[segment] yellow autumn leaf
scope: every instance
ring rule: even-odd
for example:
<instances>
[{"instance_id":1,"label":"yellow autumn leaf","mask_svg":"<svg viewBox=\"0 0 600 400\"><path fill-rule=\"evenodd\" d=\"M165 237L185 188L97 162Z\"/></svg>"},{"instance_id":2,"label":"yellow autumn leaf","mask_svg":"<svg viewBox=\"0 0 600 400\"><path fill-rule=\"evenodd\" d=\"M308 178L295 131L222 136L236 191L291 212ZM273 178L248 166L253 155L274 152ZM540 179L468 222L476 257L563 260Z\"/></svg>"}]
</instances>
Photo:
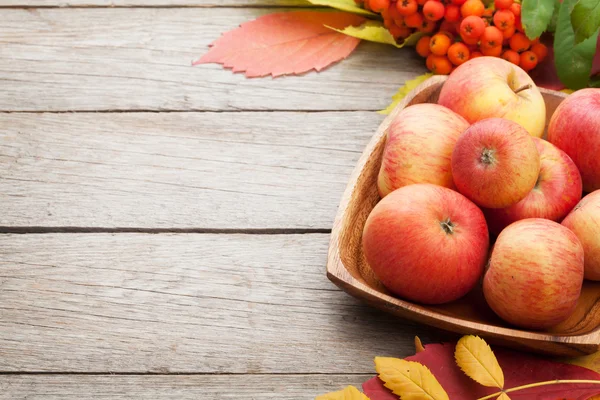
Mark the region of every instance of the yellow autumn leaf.
<instances>
[{"instance_id":1,"label":"yellow autumn leaf","mask_svg":"<svg viewBox=\"0 0 600 400\"><path fill-rule=\"evenodd\" d=\"M401 43L399 45L387 28L379 21L368 21L357 27L353 26L349 26L343 29L337 29L326 25L328 28L347 35L369 41L392 45L398 48L401 48L407 45L415 45L418 40L423 34L420 32L413 33Z\"/></svg>"},{"instance_id":2,"label":"yellow autumn leaf","mask_svg":"<svg viewBox=\"0 0 600 400\"><path fill-rule=\"evenodd\" d=\"M387 115L399 104L404 97L419 85L429 78L434 74L431 73L427 73L410 80L406 81L404 86L400 88L396 94L392 98L392 103L385 109L377 112L381 114Z\"/></svg>"},{"instance_id":3,"label":"yellow autumn leaf","mask_svg":"<svg viewBox=\"0 0 600 400\"><path fill-rule=\"evenodd\" d=\"M354 0L308 0L311 4L330 7L344 11L356 14L371 16L377 17L378 15L365 9L360 7L356 4Z\"/></svg>"},{"instance_id":4,"label":"yellow autumn leaf","mask_svg":"<svg viewBox=\"0 0 600 400\"><path fill-rule=\"evenodd\" d=\"M482 339L476 336L470 335L462 337L457 343L455 351L455 359L457 364L463 371L469 377L482 385L489 387L496 387L502 389L504 386L504 377L503 372L493 352L487 343Z\"/></svg>"},{"instance_id":5,"label":"yellow autumn leaf","mask_svg":"<svg viewBox=\"0 0 600 400\"><path fill-rule=\"evenodd\" d=\"M557 361L570 364L575 365L589 369L594 371L600 374L600 351L598 352L583 356L571 358L565 358L557 360Z\"/></svg>"},{"instance_id":6,"label":"yellow autumn leaf","mask_svg":"<svg viewBox=\"0 0 600 400\"><path fill-rule=\"evenodd\" d=\"M495 400L511 400L509 396L505 393L503 393Z\"/></svg>"},{"instance_id":7,"label":"yellow autumn leaf","mask_svg":"<svg viewBox=\"0 0 600 400\"><path fill-rule=\"evenodd\" d=\"M358 390L355 386L348 386L347 387L339 391L317 396L315 400L369 400L369 398Z\"/></svg>"},{"instance_id":8,"label":"yellow autumn leaf","mask_svg":"<svg viewBox=\"0 0 600 400\"><path fill-rule=\"evenodd\" d=\"M440 384L428 368L419 363L396 358L382 357L375 357L375 367L380 379L383 381L385 386L391 390L403 400L449 400L449 397Z\"/></svg>"},{"instance_id":9,"label":"yellow autumn leaf","mask_svg":"<svg viewBox=\"0 0 600 400\"><path fill-rule=\"evenodd\" d=\"M416 335L414 339L415 349L416 353L419 353L425 350L419 337L417 336Z\"/></svg>"},{"instance_id":10,"label":"yellow autumn leaf","mask_svg":"<svg viewBox=\"0 0 600 400\"><path fill-rule=\"evenodd\" d=\"M559 91L567 94L572 94L574 91L570 89L563 89Z\"/></svg>"}]
</instances>

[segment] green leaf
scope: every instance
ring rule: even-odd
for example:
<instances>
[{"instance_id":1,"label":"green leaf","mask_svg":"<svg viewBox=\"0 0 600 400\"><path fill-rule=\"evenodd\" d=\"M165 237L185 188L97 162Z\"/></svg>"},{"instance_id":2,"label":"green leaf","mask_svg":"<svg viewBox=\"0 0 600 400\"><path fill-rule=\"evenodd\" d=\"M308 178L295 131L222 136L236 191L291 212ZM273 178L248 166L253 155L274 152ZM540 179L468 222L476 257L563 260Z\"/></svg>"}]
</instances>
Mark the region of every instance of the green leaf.
<instances>
[{"instance_id":1,"label":"green leaf","mask_svg":"<svg viewBox=\"0 0 600 400\"><path fill-rule=\"evenodd\" d=\"M344 11L357 14L377 17L378 15L374 13L364 9L360 7L352 0L308 0L311 4L330 7Z\"/></svg>"},{"instance_id":2,"label":"green leaf","mask_svg":"<svg viewBox=\"0 0 600 400\"><path fill-rule=\"evenodd\" d=\"M526 35L531 39L539 37L547 28L552 19L555 4L555 0L523 0L522 5L522 22Z\"/></svg>"},{"instance_id":3,"label":"green leaf","mask_svg":"<svg viewBox=\"0 0 600 400\"><path fill-rule=\"evenodd\" d=\"M547 28L547 32L554 33L556 30L558 15L559 10L562 2L561 0L555 0L555 4L553 14L550 22Z\"/></svg>"},{"instance_id":4,"label":"green leaf","mask_svg":"<svg viewBox=\"0 0 600 400\"><path fill-rule=\"evenodd\" d=\"M575 35L570 16L572 10L577 2L577 0L564 0L560 8L554 42L555 63L559 79L569 88L575 90L580 89L587 86L588 84L597 43L598 31L588 38L579 44L575 44Z\"/></svg>"},{"instance_id":5,"label":"green leaf","mask_svg":"<svg viewBox=\"0 0 600 400\"><path fill-rule=\"evenodd\" d=\"M406 81L404 86L401 87L396 94L393 95L392 99L392 103L385 109L377 112L380 114L388 115L404 97L419 85L433 75L432 73L427 73L410 80Z\"/></svg>"},{"instance_id":6,"label":"green leaf","mask_svg":"<svg viewBox=\"0 0 600 400\"><path fill-rule=\"evenodd\" d=\"M589 86L593 88L600 88L600 76L595 76L590 79Z\"/></svg>"},{"instance_id":7,"label":"green leaf","mask_svg":"<svg viewBox=\"0 0 600 400\"><path fill-rule=\"evenodd\" d=\"M579 0L573 9L571 16L571 21L575 34L575 42L579 43L592 36L600 27L600 0Z\"/></svg>"},{"instance_id":8,"label":"green leaf","mask_svg":"<svg viewBox=\"0 0 600 400\"><path fill-rule=\"evenodd\" d=\"M350 26L340 30L326 25L326 27L336 31L350 36L369 41L392 45L398 48L401 48L407 45L414 45L423 34L419 32L414 33L407 38L402 43L398 44L386 27L379 21L368 21L358 27Z\"/></svg>"}]
</instances>

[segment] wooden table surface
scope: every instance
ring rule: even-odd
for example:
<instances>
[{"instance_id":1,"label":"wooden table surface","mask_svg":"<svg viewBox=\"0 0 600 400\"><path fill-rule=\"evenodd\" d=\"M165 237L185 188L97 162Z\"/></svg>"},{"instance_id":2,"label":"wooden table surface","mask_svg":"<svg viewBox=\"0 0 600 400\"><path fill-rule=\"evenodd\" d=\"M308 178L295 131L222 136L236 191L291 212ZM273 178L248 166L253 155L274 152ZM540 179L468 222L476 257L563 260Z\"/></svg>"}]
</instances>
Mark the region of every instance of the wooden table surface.
<instances>
[{"instance_id":1,"label":"wooden table surface","mask_svg":"<svg viewBox=\"0 0 600 400\"><path fill-rule=\"evenodd\" d=\"M257 16L303 5L302 1L239 0L0 0L0 399L178 399L305 399L352 384L357 385L374 375L374 355L407 356L413 352L413 337L418 333L425 343L445 337L439 331L379 313L337 289L325 276L326 251L335 211L353 166L383 117L373 112L384 107L402 82L423 72L423 63L411 49L401 50L363 42L350 58L323 72L297 77L246 79L214 65L190 66L221 33Z\"/></svg>"}]
</instances>

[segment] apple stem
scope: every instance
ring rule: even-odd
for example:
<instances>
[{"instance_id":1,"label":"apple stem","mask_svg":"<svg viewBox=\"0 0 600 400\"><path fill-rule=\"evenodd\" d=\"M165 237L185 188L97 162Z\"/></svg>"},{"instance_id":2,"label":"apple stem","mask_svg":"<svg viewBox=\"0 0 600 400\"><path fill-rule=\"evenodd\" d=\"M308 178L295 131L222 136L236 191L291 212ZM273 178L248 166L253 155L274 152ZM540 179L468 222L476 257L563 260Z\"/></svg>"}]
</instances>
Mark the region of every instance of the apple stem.
<instances>
[{"instance_id":1,"label":"apple stem","mask_svg":"<svg viewBox=\"0 0 600 400\"><path fill-rule=\"evenodd\" d=\"M527 90L532 88L532 85L530 84L526 84L528 85L525 85L521 87L514 91L515 95L516 94L522 91Z\"/></svg>"}]
</instances>

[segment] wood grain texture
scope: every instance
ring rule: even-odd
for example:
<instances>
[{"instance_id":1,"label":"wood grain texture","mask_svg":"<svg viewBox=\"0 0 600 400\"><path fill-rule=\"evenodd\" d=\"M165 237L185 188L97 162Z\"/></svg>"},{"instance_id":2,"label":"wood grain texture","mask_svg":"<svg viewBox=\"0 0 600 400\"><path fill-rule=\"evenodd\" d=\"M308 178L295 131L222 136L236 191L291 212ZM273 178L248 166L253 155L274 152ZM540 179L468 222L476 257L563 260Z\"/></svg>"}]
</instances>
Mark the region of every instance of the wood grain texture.
<instances>
[{"instance_id":1,"label":"wood grain texture","mask_svg":"<svg viewBox=\"0 0 600 400\"><path fill-rule=\"evenodd\" d=\"M140 9L82 9L4 9L0 22L0 111L149 110L377 110L384 108L404 81L424 72L423 60L411 49L399 49L372 43L361 43L353 55L323 72L292 77L247 79L242 74L234 74L213 63L192 67L190 63L208 50L207 46L224 32L260 15L283 9L196 8Z\"/></svg>"},{"instance_id":2,"label":"wood grain texture","mask_svg":"<svg viewBox=\"0 0 600 400\"><path fill-rule=\"evenodd\" d=\"M0 7L137 7L141 6L146 7L267 7L271 6L286 7L314 7L306 0L202 0L0 0Z\"/></svg>"},{"instance_id":3,"label":"wood grain texture","mask_svg":"<svg viewBox=\"0 0 600 400\"><path fill-rule=\"evenodd\" d=\"M362 232L367 217L380 198L377 189L377 178L380 167L388 127L401 110L414 104L435 102L447 77L437 76L426 81L409 94L383 122L363 153L354 171L343 196L333 229L327 265L328 275L336 284L355 296L363 299L375 306L400 316L463 334L478 334L490 342L526 350L558 355L574 356L596 352L600 344L600 314L597 309L600 302L600 284L596 282L585 282L576 310L567 320L547 331L529 331L512 327L500 320L487 305L481 291L477 288L463 298L451 303L435 306L419 305L391 295L378 280L366 261L362 249ZM567 95L563 93L541 89L547 109L547 124L558 105Z\"/></svg>"},{"instance_id":4,"label":"wood grain texture","mask_svg":"<svg viewBox=\"0 0 600 400\"><path fill-rule=\"evenodd\" d=\"M0 113L0 202L2 206L0 226L176 229L330 229L346 182L364 146L383 117L373 112L278 113L259 112L209 113Z\"/></svg>"},{"instance_id":5,"label":"wood grain texture","mask_svg":"<svg viewBox=\"0 0 600 400\"><path fill-rule=\"evenodd\" d=\"M124 234L63 234L0 235L0 338L0 372L31 372L228 373L340 373L373 373L373 356L380 355L404 357L414 352L413 336L419 334L425 343L442 339L437 331L381 313L357 301L338 289L324 277L328 234L297 235Z\"/></svg>"},{"instance_id":6,"label":"wood grain texture","mask_svg":"<svg viewBox=\"0 0 600 400\"><path fill-rule=\"evenodd\" d=\"M365 381L373 377L375 373L368 375L225 375L117 376L59 375L0 375L0 400L92 400L101 399L120 400L141 399L164 400L236 400L241 399L264 400L285 400L314 399L316 395L339 390L348 385L359 387Z\"/></svg>"}]
</instances>

